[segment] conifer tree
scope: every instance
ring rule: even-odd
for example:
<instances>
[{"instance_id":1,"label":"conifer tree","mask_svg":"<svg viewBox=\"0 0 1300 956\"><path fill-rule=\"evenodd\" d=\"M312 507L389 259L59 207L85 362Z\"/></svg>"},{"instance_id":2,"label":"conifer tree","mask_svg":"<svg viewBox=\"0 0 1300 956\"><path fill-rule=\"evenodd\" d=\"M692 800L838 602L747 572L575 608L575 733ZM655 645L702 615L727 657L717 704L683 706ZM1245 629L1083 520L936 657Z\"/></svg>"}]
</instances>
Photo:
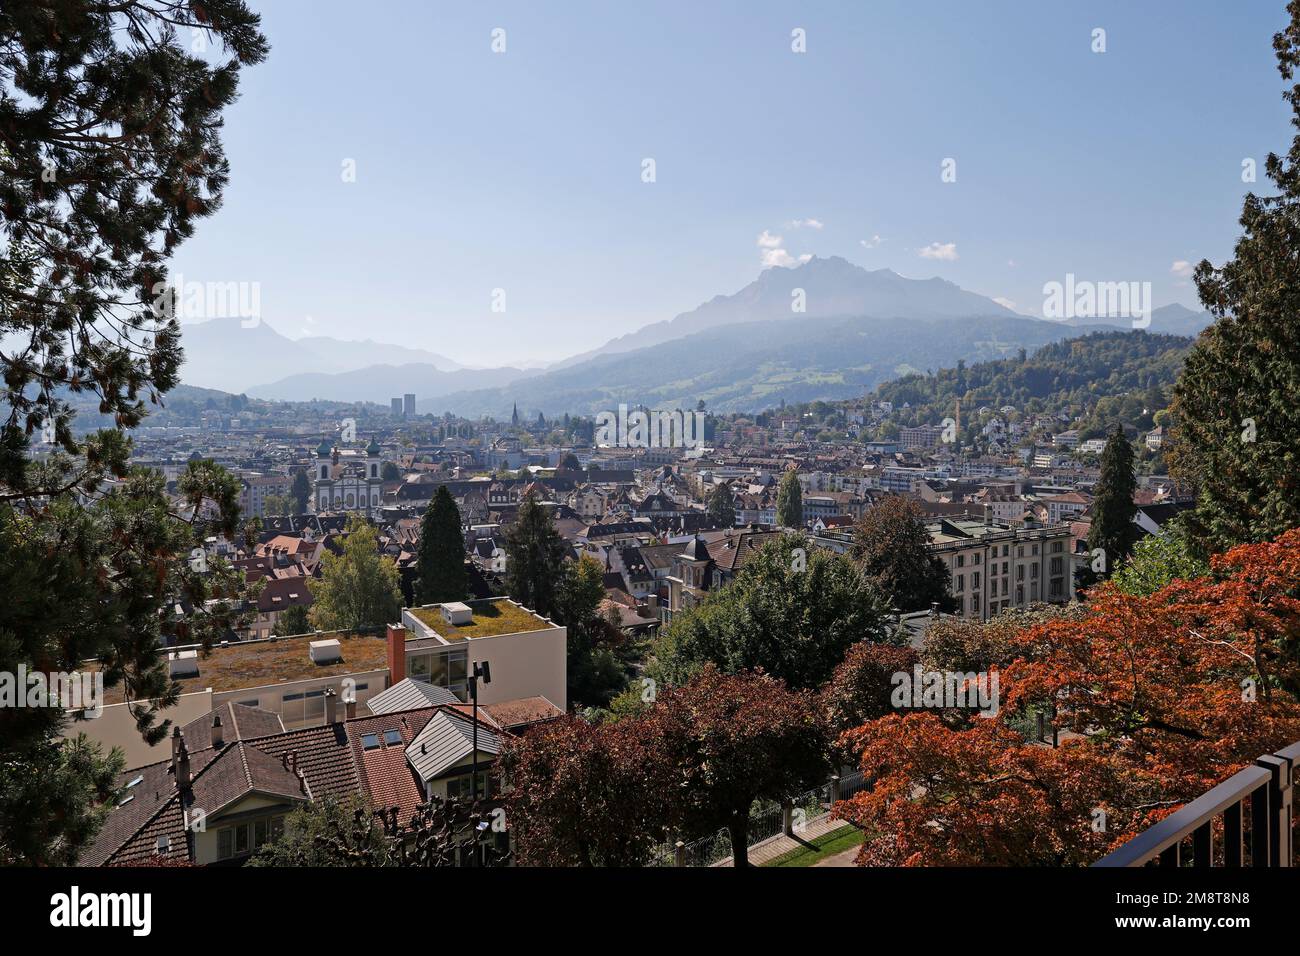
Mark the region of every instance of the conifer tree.
<instances>
[{"instance_id":1,"label":"conifer tree","mask_svg":"<svg viewBox=\"0 0 1300 956\"><path fill-rule=\"evenodd\" d=\"M557 595L563 573L565 543L555 528L551 512L536 501L534 494L530 492L523 497L515 522L507 533L506 544L507 561L506 582L507 592L511 598L543 615L549 615L555 608Z\"/></svg>"},{"instance_id":2,"label":"conifer tree","mask_svg":"<svg viewBox=\"0 0 1300 956\"><path fill-rule=\"evenodd\" d=\"M780 527L803 529L803 519L802 492L796 471L790 470L785 472L780 481L778 488L776 515L776 523Z\"/></svg>"},{"instance_id":3,"label":"conifer tree","mask_svg":"<svg viewBox=\"0 0 1300 956\"><path fill-rule=\"evenodd\" d=\"M1104 563L1097 567L1096 573L1106 577L1131 554L1139 530L1132 520L1137 510L1133 499L1136 489L1133 448L1118 425L1108 440L1101 457L1100 473L1092 506L1092 521L1087 538L1088 551L1098 552ZM1081 576L1081 581L1088 581L1088 576Z\"/></svg>"},{"instance_id":4,"label":"conifer tree","mask_svg":"<svg viewBox=\"0 0 1300 956\"><path fill-rule=\"evenodd\" d=\"M1206 553L1220 552L1237 543L1265 541L1300 523L1300 327L1300 262L1293 253L1300 238L1300 138L1298 134L1285 157L1270 153L1265 164L1273 195L1247 194L1239 222L1243 230L1232 259L1217 269L1204 259L1194 272L1201 301L1217 320L1201 334L1188 357L1174 393L1171 465L1175 474L1197 489L1197 506L1188 527ZM1273 38L1279 71L1284 81L1292 82L1300 62L1300 2L1289 3L1290 23ZM1292 110L1292 125L1300 131L1300 82L1283 93Z\"/></svg>"},{"instance_id":5,"label":"conifer tree","mask_svg":"<svg viewBox=\"0 0 1300 956\"><path fill-rule=\"evenodd\" d=\"M464 564L465 556L464 540L459 510L446 485L440 485L421 521L420 540L417 565L418 582L416 586L417 600L422 604L462 601L468 591Z\"/></svg>"}]
</instances>

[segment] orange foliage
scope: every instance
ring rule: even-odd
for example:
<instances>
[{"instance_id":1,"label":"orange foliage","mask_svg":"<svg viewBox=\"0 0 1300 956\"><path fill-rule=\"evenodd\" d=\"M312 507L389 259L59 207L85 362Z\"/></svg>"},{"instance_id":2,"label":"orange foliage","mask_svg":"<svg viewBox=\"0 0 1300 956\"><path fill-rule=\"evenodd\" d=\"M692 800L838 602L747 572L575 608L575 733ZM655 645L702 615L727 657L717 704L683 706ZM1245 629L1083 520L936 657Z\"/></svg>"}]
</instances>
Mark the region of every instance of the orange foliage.
<instances>
[{"instance_id":1,"label":"orange foliage","mask_svg":"<svg viewBox=\"0 0 1300 956\"><path fill-rule=\"evenodd\" d=\"M998 717L974 720L968 730L950 730L932 713L887 716L849 732L843 740L862 753L862 768L877 784L837 807L839 813L868 831L858 862L877 865L1086 865L1268 751L1300 738L1300 528L1270 543L1240 546L1214 559L1209 578L1175 582L1148 598L1125 595L1108 583L1090 592L1089 614L1081 618L1052 620L1026 629L1011 642L1010 658L1000 668L1002 699ZM1009 725L1029 706L1051 707L1064 739L1059 749L1028 743ZM1093 828L1104 813L1105 829Z\"/></svg>"}]
</instances>

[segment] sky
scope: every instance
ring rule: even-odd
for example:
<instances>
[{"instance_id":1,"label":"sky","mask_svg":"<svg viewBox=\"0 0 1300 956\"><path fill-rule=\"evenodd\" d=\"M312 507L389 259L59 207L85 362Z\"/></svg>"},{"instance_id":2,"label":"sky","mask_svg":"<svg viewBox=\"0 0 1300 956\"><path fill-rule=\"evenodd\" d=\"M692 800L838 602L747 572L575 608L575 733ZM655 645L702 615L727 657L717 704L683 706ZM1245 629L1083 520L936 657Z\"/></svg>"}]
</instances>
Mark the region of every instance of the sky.
<instances>
[{"instance_id":1,"label":"sky","mask_svg":"<svg viewBox=\"0 0 1300 956\"><path fill-rule=\"evenodd\" d=\"M1288 148L1292 132L1270 41L1286 20L1283 2L918 2L598 2L452 3L435 0L253 0L271 45L270 58L242 74L240 101L227 111L224 140L233 171L221 210L201 224L172 263L184 281L256 284L262 320L285 335L369 339L425 348L474 367L554 361L740 289L765 269L830 254L911 277L939 276L1028 314L1041 314L1047 281L1151 281L1154 303L1198 306L1188 264L1230 256L1246 191L1267 191L1264 157ZM1257 161L1259 184L1241 181L1245 159ZM947 159L955 160L955 181L943 181Z\"/></svg>"}]
</instances>

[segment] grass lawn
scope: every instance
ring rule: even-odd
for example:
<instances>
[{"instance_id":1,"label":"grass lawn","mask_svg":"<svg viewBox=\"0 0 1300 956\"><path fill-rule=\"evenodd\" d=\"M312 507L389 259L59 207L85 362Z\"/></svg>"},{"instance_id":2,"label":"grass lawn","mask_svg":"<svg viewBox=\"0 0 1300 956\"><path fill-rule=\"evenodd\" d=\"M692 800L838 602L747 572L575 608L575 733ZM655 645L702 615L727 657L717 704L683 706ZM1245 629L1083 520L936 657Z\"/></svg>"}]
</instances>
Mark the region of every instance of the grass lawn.
<instances>
[{"instance_id":1,"label":"grass lawn","mask_svg":"<svg viewBox=\"0 0 1300 956\"><path fill-rule=\"evenodd\" d=\"M810 841L812 847L800 847L763 864L770 867L804 867L811 866L829 857L857 846L863 841L863 833L855 827L847 825L817 837Z\"/></svg>"}]
</instances>

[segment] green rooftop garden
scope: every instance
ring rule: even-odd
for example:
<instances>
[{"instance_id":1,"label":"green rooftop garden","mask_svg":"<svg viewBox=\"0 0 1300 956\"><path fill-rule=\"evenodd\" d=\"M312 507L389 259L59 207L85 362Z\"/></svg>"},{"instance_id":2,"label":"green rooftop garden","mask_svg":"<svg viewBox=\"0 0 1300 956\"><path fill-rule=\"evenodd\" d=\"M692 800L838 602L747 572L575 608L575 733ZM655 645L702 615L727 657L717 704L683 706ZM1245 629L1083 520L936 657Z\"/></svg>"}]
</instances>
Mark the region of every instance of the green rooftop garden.
<instances>
[{"instance_id":1,"label":"green rooftop garden","mask_svg":"<svg viewBox=\"0 0 1300 956\"><path fill-rule=\"evenodd\" d=\"M479 602L470 604L472 615L470 623L457 626L449 624L443 617L439 606L410 609L413 616L448 641L454 641L546 629L552 625L531 612L505 600Z\"/></svg>"}]
</instances>

